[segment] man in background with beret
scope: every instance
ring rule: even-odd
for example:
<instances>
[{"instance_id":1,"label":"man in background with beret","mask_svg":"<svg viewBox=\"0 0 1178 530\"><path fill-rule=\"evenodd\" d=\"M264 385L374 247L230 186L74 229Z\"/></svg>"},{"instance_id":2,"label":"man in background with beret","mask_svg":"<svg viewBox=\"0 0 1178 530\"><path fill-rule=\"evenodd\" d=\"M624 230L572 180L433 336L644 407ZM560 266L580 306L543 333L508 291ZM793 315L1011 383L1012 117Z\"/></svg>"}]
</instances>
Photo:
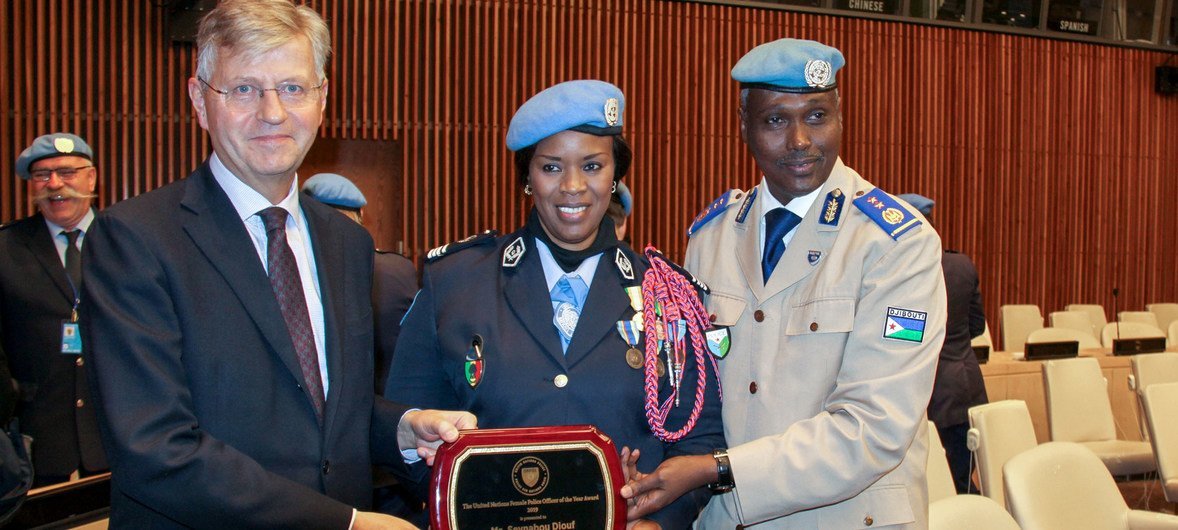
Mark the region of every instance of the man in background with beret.
<instances>
[{"instance_id":1,"label":"man in background with beret","mask_svg":"<svg viewBox=\"0 0 1178 530\"><path fill-rule=\"evenodd\" d=\"M967 446L967 436L969 428L968 409L988 402L983 376L971 344L972 339L984 333L986 325L977 269L969 256L947 248L942 255L942 267L946 285L947 307L947 321L945 341L940 353L932 394L927 410L929 418L935 424L944 447L957 493L978 492L973 486L970 465L972 453ZM922 213L932 226L935 201L919 194L902 194L898 196Z\"/></svg>"},{"instance_id":2,"label":"man in background with beret","mask_svg":"<svg viewBox=\"0 0 1178 530\"><path fill-rule=\"evenodd\" d=\"M412 262L404 256L390 251L376 250L374 256L372 298L376 338L374 387L377 395L384 395L384 389L403 316L409 308L418 289L417 274ZM367 204L367 200L359 188L347 178L334 173L321 173L308 178L301 187L303 192L340 212L354 221L362 224L363 208Z\"/></svg>"},{"instance_id":3,"label":"man in background with beret","mask_svg":"<svg viewBox=\"0 0 1178 530\"><path fill-rule=\"evenodd\" d=\"M97 179L92 150L82 138L66 132L40 136L16 158L17 174L28 183L28 191L39 213L4 226L0 231L0 338L19 395L16 413L23 433L33 437L32 453L36 487L65 482L76 473L83 476L100 472L107 468L84 371L85 353L81 346L76 311L81 290L81 248L95 214L92 208Z\"/></svg>"},{"instance_id":4,"label":"man in background with beret","mask_svg":"<svg viewBox=\"0 0 1178 530\"><path fill-rule=\"evenodd\" d=\"M623 496L637 499L632 518L687 489L709 482L716 493L698 521L699 528L905 528L926 528L928 496L925 475L928 441L925 411L945 330L945 297L939 237L919 214L859 176L838 158L843 130L835 74L846 63L839 50L813 41L783 39L755 47L734 66L731 76L741 84L740 133L764 178L749 192L731 189L704 211L690 228L685 267L711 287L705 303L714 325L708 336L724 335L731 347L719 364L724 392L723 423L729 449L665 460L656 471L623 488Z\"/></svg>"}]
</instances>

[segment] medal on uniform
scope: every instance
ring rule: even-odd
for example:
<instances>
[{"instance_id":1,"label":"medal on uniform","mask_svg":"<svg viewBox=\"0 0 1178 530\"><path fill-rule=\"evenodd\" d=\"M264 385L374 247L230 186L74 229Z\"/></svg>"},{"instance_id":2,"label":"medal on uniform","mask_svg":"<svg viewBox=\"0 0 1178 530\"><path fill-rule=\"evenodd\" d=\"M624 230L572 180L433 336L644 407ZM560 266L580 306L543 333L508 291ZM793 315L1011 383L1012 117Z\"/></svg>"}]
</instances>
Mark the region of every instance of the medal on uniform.
<instances>
[{"instance_id":1,"label":"medal on uniform","mask_svg":"<svg viewBox=\"0 0 1178 530\"><path fill-rule=\"evenodd\" d=\"M627 365L634 369L640 369L643 364L643 356L641 351L636 348L640 339L640 333L632 320L621 320L616 323L616 328L623 339L629 346L625 354L625 358Z\"/></svg>"},{"instance_id":2,"label":"medal on uniform","mask_svg":"<svg viewBox=\"0 0 1178 530\"><path fill-rule=\"evenodd\" d=\"M623 288L630 302L630 307L635 311L635 315L631 319L635 326L638 332L643 331L644 325L643 321L644 317L642 295L640 286L631 286Z\"/></svg>"},{"instance_id":3,"label":"medal on uniform","mask_svg":"<svg viewBox=\"0 0 1178 530\"><path fill-rule=\"evenodd\" d=\"M710 329L705 331L706 345L710 352L718 359L723 359L728 353L730 349L730 334L727 326Z\"/></svg>"},{"instance_id":4,"label":"medal on uniform","mask_svg":"<svg viewBox=\"0 0 1178 530\"><path fill-rule=\"evenodd\" d=\"M471 388L477 387L483 378L485 366L482 351L482 337L476 334L472 340L471 346L467 353L464 368L464 374L466 381Z\"/></svg>"}]
</instances>

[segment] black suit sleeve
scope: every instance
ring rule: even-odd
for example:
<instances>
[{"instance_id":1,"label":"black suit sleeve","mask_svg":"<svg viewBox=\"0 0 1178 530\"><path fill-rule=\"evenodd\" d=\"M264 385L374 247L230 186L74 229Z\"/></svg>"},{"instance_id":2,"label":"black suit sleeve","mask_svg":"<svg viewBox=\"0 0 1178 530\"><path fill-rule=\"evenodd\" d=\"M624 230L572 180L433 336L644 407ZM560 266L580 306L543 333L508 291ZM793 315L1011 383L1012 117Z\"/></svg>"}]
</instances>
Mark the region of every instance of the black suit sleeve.
<instances>
[{"instance_id":1,"label":"black suit sleeve","mask_svg":"<svg viewBox=\"0 0 1178 530\"><path fill-rule=\"evenodd\" d=\"M86 277L81 327L89 356L87 365L102 417L101 426L118 488L123 494L185 526L216 528L347 528L353 508L265 469L258 462L202 430L196 414L182 356L186 346L183 325L178 316L163 262L153 254L153 246L131 226L118 219L100 215L87 236L84 261Z\"/></svg>"},{"instance_id":2,"label":"black suit sleeve","mask_svg":"<svg viewBox=\"0 0 1178 530\"><path fill-rule=\"evenodd\" d=\"M17 395L10 372L7 356L1 344L0 347L0 427L6 426L12 417L16 405ZM0 337L2 337L3 331L0 327Z\"/></svg>"}]
</instances>

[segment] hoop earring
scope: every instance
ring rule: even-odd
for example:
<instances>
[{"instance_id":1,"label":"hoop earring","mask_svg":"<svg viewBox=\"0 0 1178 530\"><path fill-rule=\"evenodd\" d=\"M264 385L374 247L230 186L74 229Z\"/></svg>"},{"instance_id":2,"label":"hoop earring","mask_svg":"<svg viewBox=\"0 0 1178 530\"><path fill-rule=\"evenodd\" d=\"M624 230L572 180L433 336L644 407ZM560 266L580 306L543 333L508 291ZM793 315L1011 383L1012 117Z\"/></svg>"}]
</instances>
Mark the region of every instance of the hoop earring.
<instances>
[{"instance_id":1,"label":"hoop earring","mask_svg":"<svg viewBox=\"0 0 1178 530\"><path fill-rule=\"evenodd\" d=\"M611 189L611 193L616 193L617 191L617 181L615 180L612 185Z\"/></svg>"},{"instance_id":2,"label":"hoop earring","mask_svg":"<svg viewBox=\"0 0 1178 530\"><path fill-rule=\"evenodd\" d=\"M530 196L534 193L530 184L525 185L523 192L526 195Z\"/></svg>"}]
</instances>

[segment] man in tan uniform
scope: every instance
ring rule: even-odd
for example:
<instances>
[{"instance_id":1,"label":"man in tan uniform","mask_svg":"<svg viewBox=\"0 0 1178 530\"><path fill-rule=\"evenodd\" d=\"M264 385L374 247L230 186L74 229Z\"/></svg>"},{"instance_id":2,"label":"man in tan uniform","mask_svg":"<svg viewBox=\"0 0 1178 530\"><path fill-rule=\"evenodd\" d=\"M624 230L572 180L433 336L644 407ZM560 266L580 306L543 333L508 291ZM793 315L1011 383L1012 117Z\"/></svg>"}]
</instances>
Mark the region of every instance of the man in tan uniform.
<instances>
[{"instance_id":1,"label":"man in tan uniform","mask_svg":"<svg viewBox=\"0 0 1178 530\"><path fill-rule=\"evenodd\" d=\"M630 513L634 518L694 486L709 482L717 492L696 525L711 530L745 525L754 528L927 528L927 491L924 471L927 453L926 409L945 329L946 307L939 238L920 215L862 178L838 158L842 129L835 75L845 62L839 50L814 42L785 39L755 47L732 69L733 78L741 83L741 134L765 178L751 191L731 190L707 208L690 228L686 267L712 288L705 302L714 319L709 341L720 356L725 434L730 447L710 455L674 458L622 490L636 502Z\"/></svg>"}]
</instances>

